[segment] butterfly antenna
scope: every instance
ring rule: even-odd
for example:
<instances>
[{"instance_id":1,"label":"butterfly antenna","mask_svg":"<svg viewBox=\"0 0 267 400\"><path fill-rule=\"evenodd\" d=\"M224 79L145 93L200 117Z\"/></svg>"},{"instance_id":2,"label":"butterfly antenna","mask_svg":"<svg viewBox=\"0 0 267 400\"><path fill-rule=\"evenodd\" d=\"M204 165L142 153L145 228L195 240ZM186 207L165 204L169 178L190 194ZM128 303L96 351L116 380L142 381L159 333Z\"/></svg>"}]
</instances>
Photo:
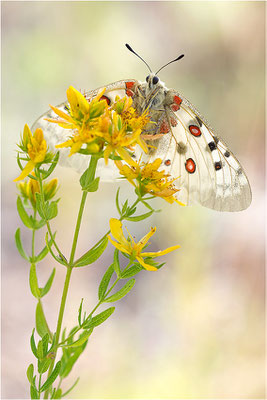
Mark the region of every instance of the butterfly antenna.
<instances>
[{"instance_id":1,"label":"butterfly antenna","mask_svg":"<svg viewBox=\"0 0 267 400\"><path fill-rule=\"evenodd\" d=\"M145 60L134 51L129 44L125 44L125 45L129 51L130 51L143 61L146 65L152 74L152 70L151 69Z\"/></svg>"},{"instance_id":2,"label":"butterfly antenna","mask_svg":"<svg viewBox=\"0 0 267 400\"><path fill-rule=\"evenodd\" d=\"M159 72L168 65L179 60L184 57L184 54L183 54L179 56L175 59L169 62L160 68L156 73L157 76L158 73Z\"/></svg>"}]
</instances>

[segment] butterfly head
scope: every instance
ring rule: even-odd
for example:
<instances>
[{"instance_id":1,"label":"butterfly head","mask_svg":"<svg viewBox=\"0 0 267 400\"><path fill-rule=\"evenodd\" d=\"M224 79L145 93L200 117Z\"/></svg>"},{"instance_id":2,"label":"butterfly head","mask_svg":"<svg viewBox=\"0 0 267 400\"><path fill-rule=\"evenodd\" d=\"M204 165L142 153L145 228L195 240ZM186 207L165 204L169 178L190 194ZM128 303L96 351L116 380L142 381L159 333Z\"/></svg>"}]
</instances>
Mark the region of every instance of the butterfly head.
<instances>
[{"instance_id":1,"label":"butterfly head","mask_svg":"<svg viewBox=\"0 0 267 400\"><path fill-rule=\"evenodd\" d=\"M146 77L146 81L148 85L149 89L153 89L161 84L162 84L162 83L156 74L152 73L151 73Z\"/></svg>"}]
</instances>

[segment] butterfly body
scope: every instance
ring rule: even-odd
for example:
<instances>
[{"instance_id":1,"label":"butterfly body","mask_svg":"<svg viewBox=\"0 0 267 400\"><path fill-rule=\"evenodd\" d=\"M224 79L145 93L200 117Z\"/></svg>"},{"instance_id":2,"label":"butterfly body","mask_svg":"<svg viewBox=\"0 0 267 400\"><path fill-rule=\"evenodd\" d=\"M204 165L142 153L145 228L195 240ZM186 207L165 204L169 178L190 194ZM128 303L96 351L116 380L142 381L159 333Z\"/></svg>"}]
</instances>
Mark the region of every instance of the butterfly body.
<instances>
[{"instance_id":1,"label":"butterfly body","mask_svg":"<svg viewBox=\"0 0 267 400\"><path fill-rule=\"evenodd\" d=\"M155 74L151 73L143 83L133 79L119 81L106 86L106 90L103 97L110 105L114 102L117 95L121 97L128 96L132 98L134 107L139 115L147 110L150 118L149 122L142 133L142 137L148 145L149 150L146 155L137 145L133 157L140 159L145 162L152 162L157 158L162 158L162 166L172 178L176 178L175 184L179 190L177 194L178 200L188 205L197 203L209 208L221 211L239 211L248 207L251 202L251 192L248 180L239 162L221 139L216 136L203 118L193 105L174 89L168 89ZM66 135L63 129L45 121L44 117L55 117L55 113L51 111L44 115L34 124L33 128L42 127L46 135L47 142L54 146L62 141L62 135ZM112 180L117 174L113 166L105 167L103 163L100 174L104 174L110 170ZM99 89L84 93L88 101L98 94ZM81 159L82 155L76 154L71 157L75 160ZM59 106L64 109L66 102ZM72 163L64 156L65 162Z\"/></svg>"}]
</instances>

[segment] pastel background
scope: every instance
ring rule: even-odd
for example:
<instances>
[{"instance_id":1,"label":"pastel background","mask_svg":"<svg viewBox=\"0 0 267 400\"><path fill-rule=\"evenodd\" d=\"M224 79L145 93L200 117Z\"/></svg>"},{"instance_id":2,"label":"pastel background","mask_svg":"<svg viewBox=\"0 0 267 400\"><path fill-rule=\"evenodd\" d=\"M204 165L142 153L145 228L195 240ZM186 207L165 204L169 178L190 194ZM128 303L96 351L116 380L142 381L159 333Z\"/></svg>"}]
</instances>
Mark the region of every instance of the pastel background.
<instances>
[{"instance_id":1,"label":"pastel background","mask_svg":"<svg viewBox=\"0 0 267 400\"><path fill-rule=\"evenodd\" d=\"M115 312L109 321L95 330L85 351L66 384L70 386L79 375L81 381L70 397L80 399L174 398L203 399L264 398L264 220L265 216L264 171L264 106L265 2L17 2L2 2L2 298L2 398L29 398L29 390L26 378L26 368L33 360L28 341L34 324L35 301L30 292L28 283L29 267L19 256L14 245L14 232L20 225L25 246L30 247L30 236L19 220L15 206L17 189L12 181L18 174L16 163L16 144L25 123L32 124L51 104L55 105L65 100L65 92L69 85L88 90L125 78L144 80L148 72L146 66L125 48L126 41L155 69L182 53L186 58L162 70L160 77L168 87L177 89L197 107L240 160L251 182L253 201L249 209L238 213L220 213L199 207L183 208L158 201L155 205L163 211L143 223L126 225L138 239L153 226L158 226L150 248L157 250L179 243L182 249L165 257L166 266L156 273L139 273L135 288L125 299L117 303ZM107 229L109 217L117 217L114 201L117 184L102 184L100 190L89 198L78 248L79 255L90 248ZM98 284L112 255L111 247L93 268L80 269L73 274L64 323L69 328L75 323L81 297L88 312L96 304ZM57 175L60 179L60 210L58 218L52 223L63 251L68 255L80 197L78 174L68 169L58 168ZM53 288L44 300L44 305L52 330L55 326L64 276L63 267L58 267ZM45 282L54 264L51 257L37 267L41 285ZM123 197L133 190L125 183L122 187ZM44 244L40 236L40 248Z\"/></svg>"}]
</instances>

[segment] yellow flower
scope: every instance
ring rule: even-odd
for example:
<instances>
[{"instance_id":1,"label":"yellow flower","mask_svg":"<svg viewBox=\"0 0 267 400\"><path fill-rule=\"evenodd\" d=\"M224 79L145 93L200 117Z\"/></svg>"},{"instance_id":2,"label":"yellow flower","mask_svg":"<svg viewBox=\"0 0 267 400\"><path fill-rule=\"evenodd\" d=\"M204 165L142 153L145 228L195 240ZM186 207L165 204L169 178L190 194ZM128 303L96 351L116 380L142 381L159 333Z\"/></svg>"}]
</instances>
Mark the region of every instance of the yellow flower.
<instances>
[{"instance_id":1,"label":"yellow flower","mask_svg":"<svg viewBox=\"0 0 267 400\"><path fill-rule=\"evenodd\" d=\"M157 270L157 268L149 264L144 261L144 257L151 257L153 258L164 255L180 247L179 245L173 246L166 249L162 251L154 252L142 252L143 249L152 235L156 232L156 227L151 228L150 232L143 237L137 244L129 233L129 237L127 240L125 237L122 230L122 223L118 219L112 218L110 220L110 229L113 236L117 241L113 240L108 234L109 241L120 251L129 255L133 257L147 270Z\"/></svg>"},{"instance_id":2,"label":"yellow flower","mask_svg":"<svg viewBox=\"0 0 267 400\"><path fill-rule=\"evenodd\" d=\"M40 193L40 186L38 181L34 179L30 179L27 181L21 182L18 184L18 188L20 191L23 198L29 200L34 208L35 208L36 202L36 193ZM47 183L43 182L43 188L45 201L51 199L55 194L56 193L58 180L55 178L53 179ZM34 172L32 175L35 176Z\"/></svg>"},{"instance_id":3,"label":"yellow flower","mask_svg":"<svg viewBox=\"0 0 267 400\"><path fill-rule=\"evenodd\" d=\"M100 151L104 148L104 157L106 165L111 153L120 157L133 166L133 162L128 150L132 151L134 145L139 144L144 151L147 152L147 147L145 142L141 137L142 130L149 120L148 113L146 112L138 116L136 111L132 106L132 99L127 97L121 98L117 96L114 104L109 106L106 100L101 100L105 90L104 88L95 98L88 102L81 93L72 87L67 90L67 96L69 103L69 108L67 113L55 107L51 106L52 110L61 118L57 119L47 118L48 121L56 123L66 129L71 129L75 130L74 134L66 141L56 146L58 148L71 147L70 156L80 151L83 144L87 144L87 152L91 154Z\"/></svg>"},{"instance_id":4,"label":"yellow flower","mask_svg":"<svg viewBox=\"0 0 267 400\"><path fill-rule=\"evenodd\" d=\"M67 113L51 105L50 104L51 109L62 119L47 118L48 122L56 123L60 126L66 129L77 129L83 131L87 129L88 131L92 126L92 120L98 117L103 114L107 104L105 100L100 100L100 99L105 91L105 88L93 99L89 103L83 95L77 90L71 86L67 90L67 97L69 104L69 112Z\"/></svg>"},{"instance_id":5,"label":"yellow flower","mask_svg":"<svg viewBox=\"0 0 267 400\"><path fill-rule=\"evenodd\" d=\"M27 124L25 124L22 142L20 146L28 155L30 159L22 171L19 177L14 180L15 182L24 179L35 167L39 163L43 162L45 158L47 151L47 145L43 135L43 132L41 128L37 128L33 136Z\"/></svg>"},{"instance_id":6,"label":"yellow flower","mask_svg":"<svg viewBox=\"0 0 267 400\"><path fill-rule=\"evenodd\" d=\"M122 175L132 184L136 187L139 187L140 191L144 193L148 193L154 196L160 197L170 203L176 202L181 205L185 205L178 201L174 196L179 189L176 189L173 183L176 179L169 179L171 175L166 174L164 170L159 171L158 169L162 163L162 159L158 158L151 163L145 163L140 161L131 166L123 165L121 161L116 161L115 163L119 169L121 175Z\"/></svg>"},{"instance_id":7,"label":"yellow flower","mask_svg":"<svg viewBox=\"0 0 267 400\"><path fill-rule=\"evenodd\" d=\"M143 151L147 152L147 147L144 141L140 138L141 132L141 128L137 128L131 132L127 131L126 126L123 121L120 115L114 112L111 118L111 124L104 130L97 132L97 135L101 137L106 141L107 145L104 151L104 155L105 163L108 164L108 159L111 153L119 156L126 161L129 165L135 165L135 163L132 159L129 153L126 149L133 150L133 146L139 144Z\"/></svg>"}]
</instances>

